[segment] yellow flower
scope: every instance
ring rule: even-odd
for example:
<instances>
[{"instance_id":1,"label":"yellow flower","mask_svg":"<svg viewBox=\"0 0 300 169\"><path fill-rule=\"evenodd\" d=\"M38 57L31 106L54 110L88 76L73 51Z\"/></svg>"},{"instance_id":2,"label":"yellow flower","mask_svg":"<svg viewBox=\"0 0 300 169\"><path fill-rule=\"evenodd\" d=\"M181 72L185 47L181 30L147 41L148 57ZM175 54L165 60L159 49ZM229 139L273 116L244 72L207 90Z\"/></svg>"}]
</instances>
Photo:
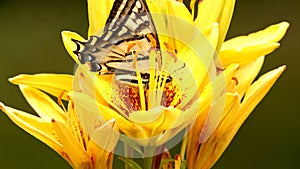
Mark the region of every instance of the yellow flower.
<instances>
[{"instance_id":1,"label":"yellow flower","mask_svg":"<svg viewBox=\"0 0 300 169\"><path fill-rule=\"evenodd\" d=\"M289 25L286 21L269 27L261 31L244 36L237 37L223 42L232 16L235 1L231 0L227 1L223 0L205 0L198 3L198 14L195 23L202 30L216 22L219 24L219 37L218 44L216 49L219 54L219 63L217 63L217 69L227 71L232 65L238 65L239 67L230 78L225 74L226 82L228 79L230 83L226 83L226 92L225 94L226 100L222 115L218 125L212 133L209 129L210 124L207 119L212 107L208 108L206 113L198 117L188 136L187 165L189 169L211 168L225 150L242 124L249 115L270 89L286 67L282 66L267 73L261 76L257 81L253 82L260 70L264 61L264 56L270 53L280 46L278 42L284 35ZM190 4L193 8L194 1Z\"/></svg>"},{"instance_id":2,"label":"yellow flower","mask_svg":"<svg viewBox=\"0 0 300 169\"><path fill-rule=\"evenodd\" d=\"M162 64L158 71L156 67L156 61L159 55L156 51L150 51L150 71L148 86L143 85L139 67L136 66L137 83L133 84L116 80L115 75L99 75L88 70L85 65L81 64L74 52L77 47L73 40L87 41L79 35L69 31L62 32L62 36L65 47L78 66L73 76L44 74L38 75L19 75L10 81L19 85L25 97L41 118L39 118L3 105L0 107L14 122L61 154L73 168L112 167L112 152L119 153L115 147L118 139L137 152L143 157L149 157L164 152L161 158L153 158L156 160L167 159L164 146L181 131L185 130L183 144L180 154L175 156L174 167L178 169L186 163L188 169L211 168L229 144L244 121L273 85L286 67L282 66L263 75L257 81L253 82L262 66L265 56L277 48L288 27L288 23L284 22L271 26L261 31L229 40L224 42L233 12L235 0L205 0L197 2L195 7L195 0L190 1L189 10L182 1L168 0L146 0L156 27L161 48ZM89 25L88 36L100 36L104 27L114 0L101 1L97 0L88 0L88 11ZM61 99L68 100L68 109L64 110L53 102L42 90L59 98L59 104ZM121 155L136 157L128 151ZM170 168L169 161L162 168ZM152 165L151 161L146 161L148 167ZM120 131L119 135L116 125Z\"/></svg>"},{"instance_id":3,"label":"yellow flower","mask_svg":"<svg viewBox=\"0 0 300 169\"><path fill-rule=\"evenodd\" d=\"M114 119L104 124L99 121L94 122L94 127L90 133L94 133L98 138L86 133L78 119L77 114L74 108L74 102L71 100L67 100L68 104L67 110L57 104L45 93L40 90L43 90L55 96L60 100L61 98L68 99L66 93L72 89L72 76L68 75L46 74L38 74L36 75L19 75L10 79L11 82L19 85L21 91L28 102L39 116L35 116L30 114L7 106L1 103L0 108L13 122L26 131L49 146L64 158L72 167L77 169L90 168L105 168L109 169L112 168L113 153L112 152L118 138L116 135L106 133L112 129L116 129L116 125ZM106 141L108 145L102 149L98 144L100 138L100 142ZM108 147L111 147L110 151L108 151Z\"/></svg>"},{"instance_id":4,"label":"yellow flower","mask_svg":"<svg viewBox=\"0 0 300 169\"><path fill-rule=\"evenodd\" d=\"M279 46L278 42L283 36L289 24L285 22L270 27L260 32L237 38L224 42L232 15L235 1L213 0L200 1L196 13L194 9L194 1L191 2L191 14L183 3L172 0L161 1L155 0L148 0L147 2L157 29L162 51L177 51L173 53L180 63L185 63L186 69L180 70L180 73L170 74L175 80L171 93L175 94L179 100L169 100L171 104L161 105L152 101L163 99L159 97L151 98L150 94L143 90L140 84L135 87L124 85L114 81L114 76L98 76L85 70L83 66L79 66L78 72L85 79L79 77L76 83L85 84L80 90L76 97L79 103L89 100L88 105L95 104L100 111L96 113L105 120L115 118L120 130L128 136L143 146L159 146L167 141L192 122L190 118L197 114L197 118L189 139L189 147L201 144L211 138L216 129L220 129L226 111L238 111L240 105L246 105L246 100L238 104L243 96L251 90L251 84L258 72L263 62L263 57L273 51ZM113 4L112 0L103 2L88 0L89 14L89 35L100 35L110 11L106 10L96 10L101 6L110 9ZM86 41L74 32L63 31L62 35L67 51L78 64L79 62L73 51L77 48L71 39ZM130 95L123 90L134 90L133 95L138 97L137 101L133 99L125 100L121 98L125 95ZM278 68L275 75L266 87L271 88L274 80L281 74L285 67ZM171 63L165 60L172 60L169 55L165 54L163 60L165 64L175 65L179 63L175 61ZM152 83L150 78L149 87L150 93L157 88L157 83ZM191 163L196 156L195 154L187 160ZM195 34L195 27L199 29L201 34ZM162 71L171 72L167 66ZM257 97L254 102L258 102L263 98ZM214 57L215 49L220 57ZM124 109L131 104L131 110ZM157 138L146 140L142 138ZM176 86L180 90L173 90ZM239 110L246 114L245 110ZM160 89L165 91L164 86ZM186 30L183 35L182 30Z\"/></svg>"},{"instance_id":5,"label":"yellow flower","mask_svg":"<svg viewBox=\"0 0 300 169\"><path fill-rule=\"evenodd\" d=\"M206 38L215 39L215 27L210 28L205 33L206 37L198 30L196 38L192 34L186 37L182 40L183 35L176 29L172 30L175 24L179 24L184 28L196 28L181 18L170 14L167 23L164 19L165 17L164 4L161 8L158 3L154 1L147 1L150 11L157 12L152 14L158 34L160 42L162 58L162 67L160 71L155 70L155 59L158 54L154 51L150 52L150 65L153 69L150 72L149 84L148 89L141 84L141 78L139 75L139 67L136 71L137 77L139 81L137 85L125 83L115 80L114 75L101 75L88 71L85 66L81 65L73 51L76 51L77 46L72 39L80 41L87 41L75 33L67 31L62 32L63 41L67 50L72 57L79 65L75 73L74 90L72 97L79 109L91 105L95 106L94 112L90 111L91 114L98 114L104 121L115 118L119 128L127 137L142 146L134 148L143 151L145 147L157 147L167 142L179 132L194 121L194 118L198 112L199 106L198 87L200 87L207 73L207 68L212 61L214 49ZM98 6L112 6L112 1L101 1L88 0L89 18L89 36L94 35L101 35L101 31L104 27L103 18L107 17L110 11L101 10L101 11L94 9ZM190 49L198 46L202 46L203 51L193 51ZM172 11L176 8L173 1L168 1L168 6L172 5ZM199 53L208 59L202 61L197 56ZM143 156L152 156L151 152L143 152ZM191 47L184 47L185 44L192 40ZM172 82L167 82L169 75L172 78ZM190 58L184 57L190 54ZM179 4L181 8L184 4ZM186 8L184 12L189 12ZM198 74L203 74L203 76L198 76ZM180 41L175 39L181 39Z\"/></svg>"}]
</instances>

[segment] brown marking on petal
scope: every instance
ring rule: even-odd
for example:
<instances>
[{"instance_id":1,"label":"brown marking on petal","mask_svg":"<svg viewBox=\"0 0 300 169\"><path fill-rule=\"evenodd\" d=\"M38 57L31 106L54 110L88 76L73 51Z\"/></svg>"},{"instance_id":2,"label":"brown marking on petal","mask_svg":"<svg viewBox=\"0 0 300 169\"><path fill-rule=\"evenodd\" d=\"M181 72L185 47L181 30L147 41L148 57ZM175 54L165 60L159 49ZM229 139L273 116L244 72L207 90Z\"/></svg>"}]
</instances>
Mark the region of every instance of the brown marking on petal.
<instances>
[{"instance_id":1,"label":"brown marking on petal","mask_svg":"<svg viewBox=\"0 0 300 169\"><path fill-rule=\"evenodd\" d=\"M235 83L236 87L239 83L239 82L237 78L236 77L232 77L232 79Z\"/></svg>"},{"instance_id":2,"label":"brown marking on petal","mask_svg":"<svg viewBox=\"0 0 300 169\"><path fill-rule=\"evenodd\" d=\"M221 74L225 69L225 68L220 67L216 67L217 75Z\"/></svg>"},{"instance_id":3,"label":"brown marking on petal","mask_svg":"<svg viewBox=\"0 0 300 169\"><path fill-rule=\"evenodd\" d=\"M128 116L130 112L135 111L141 111L142 109L141 104L141 100L139 92L139 88L138 85L133 84L120 81L115 81L115 84L113 89L119 99L118 100L123 102L126 107L122 107L120 103L114 99L113 100L114 104L115 104L122 110L124 110L125 114ZM164 87L160 105L165 107L174 106L172 107L177 107L182 101L182 97L177 97L180 91L180 90L177 84L174 80L170 80L172 81L166 83ZM147 98L143 99L146 101L145 105L147 111L149 106L148 100L150 93L149 94L149 89L146 84L144 87L144 96Z\"/></svg>"},{"instance_id":4,"label":"brown marking on petal","mask_svg":"<svg viewBox=\"0 0 300 169\"><path fill-rule=\"evenodd\" d=\"M139 94L139 90L138 86L129 84L129 83L118 81L116 81L116 88L114 89L120 98L124 103L127 107L126 108L120 107L122 110L126 110L126 115L129 115L127 110L136 111L142 110L141 109L140 98ZM115 104L119 105L118 103Z\"/></svg>"},{"instance_id":5,"label":"brown marking on petal","mask_svg":"<svg viewBox=\"0 0 300 169\"><path fill-rule=\"evenodd\" d=\"M172 106L174 107L178 106L181 102L182 101L181 98L177 100L174 100L175 96L179 93L178 85L172 80L170 83L166 83L164 90L164 96L162 100L162 105L166 107ZM166 104L163 104L164 103Z\"/></svg>"},{"instance_id":6,"label":"brown marking on petal","mask_svg":"<svg viewBox=\"0 0 300 169\"><path fill-rule=\"evenodd\" d=\"M173 48L166 42L163 43L167 49L167 51L170 55L171 53L171 56L175 56L177 60L176 52L177 54L177 49Z\"/></svg>"},{"instance_id":7,"label":"brown marking on petal","mask_svg":"<svg viewBox=\"0 0 300 169\"><path fill-rule=\"evenodd\" d=\"M85 77L83 73L81 72L80 71L80 75L83 79Z\"/></svg>"},{"instance_id":8,"label":"brown marking on petal","mask_svg":"<svg viewBox=\"0 0 300 169\"><path fill-rule=\"evenodd\" d=\"M57 98L58 105L62 107L65 112L67 111L63 103L62 99L64 95L67 91L65 90L63 90L59 96Z\"/></svg>"}]
</instances>

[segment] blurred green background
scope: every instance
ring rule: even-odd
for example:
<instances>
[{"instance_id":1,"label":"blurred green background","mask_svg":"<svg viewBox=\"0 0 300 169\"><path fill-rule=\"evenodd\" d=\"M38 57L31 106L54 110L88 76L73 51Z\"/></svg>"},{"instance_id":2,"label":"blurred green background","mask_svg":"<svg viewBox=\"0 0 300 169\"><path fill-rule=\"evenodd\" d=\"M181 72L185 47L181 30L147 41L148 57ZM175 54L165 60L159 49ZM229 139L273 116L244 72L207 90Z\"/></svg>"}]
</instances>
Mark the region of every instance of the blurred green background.
<instances>
[{"instance_id":1,"label":"blurred green background","mask_svg":"<svg viewBox=\"0 0 300 169\"><path fill-rule=\"evenodd\" d=\"M235 11L229 33L228 38L256 31L264 28L269 25L285 20L290 22L291 26L286 36L281 42L281 47L267 57L262 73L266 72L281 65L286 64L288 68L270 92L246 121L229 147L214 167L216 169L235 169L270 168L277 169L300 168L300 135L299 88L300 36L300 2L296 0L237 0ZM39 1L29 0L25 1L17 0L0 0L0 7L0 101L6 104L26 111L33 112L22 96L17 86L10 84L7 79L18 74L25 73L31 74L44 72L55 73L72 73L74 64L65 50L59 33L63 30L71 30L77 32L86 38L88 24L87 19L86 0L49 0ZM35 169L70 168L63 159L48 147L13 124L4 114L0 112L0 169Z\"/></svg>"}]
</instances>

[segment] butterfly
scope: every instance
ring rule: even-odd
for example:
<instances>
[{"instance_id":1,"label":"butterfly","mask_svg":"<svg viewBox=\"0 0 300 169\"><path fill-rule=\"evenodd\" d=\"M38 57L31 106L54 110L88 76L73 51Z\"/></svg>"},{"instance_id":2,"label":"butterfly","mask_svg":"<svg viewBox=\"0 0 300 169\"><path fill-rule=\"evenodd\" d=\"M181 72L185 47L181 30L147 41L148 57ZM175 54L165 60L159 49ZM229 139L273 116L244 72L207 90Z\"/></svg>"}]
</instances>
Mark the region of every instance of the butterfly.
<instances>
[{"instance_id":1,"label":"butterfly","mask_svg":"<svg viewBox=\"0 0 300 169\"><path fill-rule=\"evenodd\" d=\"M146 71L141 71L142 83L148 83L150 75L147 70L150 66L149 54L150 54L149 50L154 49L158 52L158 56L156 60L157 65L161 63L160 46L157 31L145 0L115 0L115 1L105 25L103 33L101 36L90 36L86 42L82 42L74 39L71 40L77 45L77 49L73 51L77 56L81 64L87 64L91 72L99 72L99 74L115 74L117 80L133 83L137 83L136 66L140 69L144 69Z\"/></svg>"}]
</instances>

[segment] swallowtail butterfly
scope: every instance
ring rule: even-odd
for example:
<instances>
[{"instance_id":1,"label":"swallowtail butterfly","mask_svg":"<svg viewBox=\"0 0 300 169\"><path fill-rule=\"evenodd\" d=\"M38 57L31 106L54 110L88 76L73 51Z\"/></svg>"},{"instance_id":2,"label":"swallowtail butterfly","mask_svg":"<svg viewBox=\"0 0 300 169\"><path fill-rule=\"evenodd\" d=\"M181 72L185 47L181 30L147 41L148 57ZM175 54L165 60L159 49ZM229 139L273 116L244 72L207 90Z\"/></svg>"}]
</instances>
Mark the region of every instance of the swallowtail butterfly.
<instances>
[{"instance_id":1,"label":"swallowtail butterfly","mask_svg":"<svg viewBox=\"0 0 300 169\"><path fill-rule=\"evenodd\" d=\"M82 64L87 64L92 72L98 72L101 74L116 74L116 79L133 83L137 83L136 72L134 64L135 62L139 68L145 68L149 67L149 49L158 49L159 54L160 47L155 26L145 0L115 0L112 8L101 36L92 36L85 42L83 42L72 39L72 41L76 43L77 48L74 52ZM145 72L141 72L143 83L148 83L149 79L149 73ZM156 60L157 64L159 63L160 55Z\"/></svg>"}]
</instances>

